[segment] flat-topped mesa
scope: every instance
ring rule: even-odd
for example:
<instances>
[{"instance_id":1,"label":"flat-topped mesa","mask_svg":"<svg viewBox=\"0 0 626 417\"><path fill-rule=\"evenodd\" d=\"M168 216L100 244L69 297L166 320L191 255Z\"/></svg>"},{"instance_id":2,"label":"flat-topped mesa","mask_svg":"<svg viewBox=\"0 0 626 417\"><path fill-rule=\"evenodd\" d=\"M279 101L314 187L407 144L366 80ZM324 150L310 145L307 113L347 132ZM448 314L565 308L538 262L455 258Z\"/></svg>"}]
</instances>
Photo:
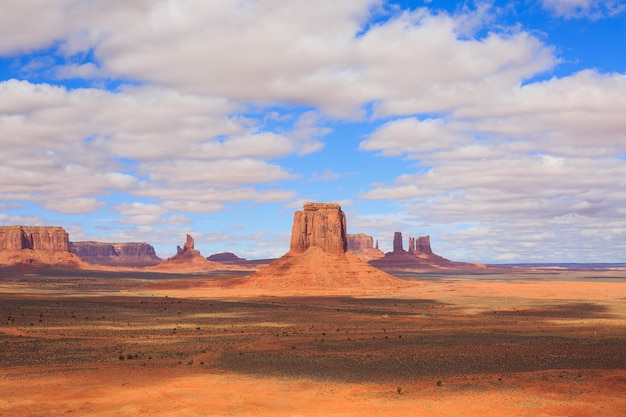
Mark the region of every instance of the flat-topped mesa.
<instances>
[{"instance_id":1,"label":"flat-topped mesa","mask_svg":"<svg viewBox=\"0 0 626 417\"><path fill-rule=\"evenodd\" d=\"M21 250L28 249L40 251L55 252L69 252L69 235L62 227L50 226L21 226L0 226L0 250Z\"/></svg>"},{"instance_id":2,"label":"flat-topped mesa","mask_svg":"<svg viewBox=\"0 0 626 417\"><path fill-rule=\"evenodd\" d=\"M156 254L154 247L145 242L135 242L117 243L86 241L80 241L78 242L70 242L70 252L75 254L85 261L94 264L108 265L135 266L154 265L162 260Z\"/></svg>"},{"instance_id":3,"label":"flat-topped mesa","mask_svg":"<svg viewBox=\"0 0 626 417\"><path fill-rule=\"evenodd\" d=\"M365 251L363 250L373 249L373 237L362 233L357 234L346 234L347 240L347 249L354 252Z\"/></svg>"},{"instance_id":4,"label":"flat-topped mesa","mask_svg":"<svg viewBox=\"0 0 626 417\"><path fill-rule=\"evenodd\" d=\"M310 247L317 247L329 253L343 253L347 252L346 223L345 215L338 204L334 203L316 203L308 202L304 204L304 210L295 212L290 245L290 253L301 253L305 251Z\"/></svg>"}]
</instances>

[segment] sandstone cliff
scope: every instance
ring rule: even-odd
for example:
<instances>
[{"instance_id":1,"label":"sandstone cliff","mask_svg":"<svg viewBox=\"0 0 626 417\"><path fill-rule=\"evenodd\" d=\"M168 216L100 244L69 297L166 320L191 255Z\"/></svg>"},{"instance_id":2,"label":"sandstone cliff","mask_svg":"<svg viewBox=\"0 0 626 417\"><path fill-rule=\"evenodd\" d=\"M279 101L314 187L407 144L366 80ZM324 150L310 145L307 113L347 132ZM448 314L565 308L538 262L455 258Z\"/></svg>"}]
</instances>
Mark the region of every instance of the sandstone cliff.
<instances>
[{"instance_id":1,"label":"sandstone cliff","mask_svg":"<svg viewBox=\"0 0 626 417\"><path fill-rule=\"evenodd\" d=\"M0 265L18 267L48 267L52 266L65 267L90 267L75 255L69 252L69 237L67 232L61 227L37 226L0 226Z\"/></svg>"},{"instance_id":2,"label":"sandstone cliff","mask_svg":"<svg viewBox=\"0 0 626 417\"><path fill-rule=\"evenodd\" d=\"M154 265L162 261L156 254L154 247L145 242L111 243L88 241L81 242L70 242L69 247L70 252L74 253L82 259L93 264L119 266L141 266Z\"/></svg>"},{"instance_id":3,"label":"sandstone cliff","mask_svg":"<svg viewBox=\"0 0 626 417\"><path fill-rule=\"evenodd\" d=\"M347 240L347 249L353 252L357 252L362 251L368 249L373 249L373 237L362 233L357 234L346 234Z\"/></svg>"},{"instance_id":4,"label":"sandstone cliff","mask_svg":"<svg viewBox=\"0 0 626 417\"><path fill-rule=\"evenodd\" d=\"M378 288L382 287L395 288L404 285L402 281L369 265L347 251L346 217L338 204L320 203L305 203L304 210L295 212L289 252L266 267L251 275L241 286L252 288L293 291L305 293L315 290L330 292L350 290L366 291L370 288Z\"/></svg>"},{"instance_id":5,"label":"sandstone cliff","mask_svg":"<svg viewBox=\"0 0 626 417\"><path fill-rule=\"evenodd\" d=\"M69 252L69 235L62 227L46 226L0 226L0 250L18 250L27 249L51 252Z\"/></svg>"},{"instance_id":6,"label":"sandstone cliff","mask_svg":"<svg viewBox=\"0 0 626 417\"><path fill-rule=\"evenodd\" d=\"M290 251L294 253L301 253L313 246L318 247L324 251L330 253L345 253L347 249L346 230L346 222L345 215L338 204L330 203L313 203L309 202L304 204L304 211L295 211L290 247Z\"/></svg>"},{"instance_id":7,"label":"sandstone cliff","mask_svg":"<svg viewBox=\"0 0 626 417\"><path fill-rule=\"evenodd\" d=\"M347 234L347 249L356 256L362 260L367 261L380 258L384 256L384 253L378 249L377 241L374 249L373 241L373 237L365 234L360 233L358 234Z\"/></svg>"}]
</instances>

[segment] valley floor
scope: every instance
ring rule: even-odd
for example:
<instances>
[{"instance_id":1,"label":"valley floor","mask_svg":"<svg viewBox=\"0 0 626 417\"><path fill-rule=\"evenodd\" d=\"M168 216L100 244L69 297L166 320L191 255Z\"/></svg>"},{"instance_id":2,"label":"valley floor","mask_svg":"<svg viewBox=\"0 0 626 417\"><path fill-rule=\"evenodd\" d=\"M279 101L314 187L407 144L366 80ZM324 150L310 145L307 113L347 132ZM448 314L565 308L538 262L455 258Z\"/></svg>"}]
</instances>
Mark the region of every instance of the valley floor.
<instances>
[{"instance_id":1,"label":"valley floor","mask_svg":"<svg viewBox=\"0 0 626 417\"><path fill-rule=\"evenodd\" d=\"M626 271L539 271L471 276L404 274L405 285L383 290L321 289L304 294L295 288L269 292L238 287L246 276L230 273L209 276L75 271L24 272L0 270L0 417L77 415L102 416L261 416L376 416L380 415L443 416L622 416L626 406Z\"/></svg>"}]
</instances>

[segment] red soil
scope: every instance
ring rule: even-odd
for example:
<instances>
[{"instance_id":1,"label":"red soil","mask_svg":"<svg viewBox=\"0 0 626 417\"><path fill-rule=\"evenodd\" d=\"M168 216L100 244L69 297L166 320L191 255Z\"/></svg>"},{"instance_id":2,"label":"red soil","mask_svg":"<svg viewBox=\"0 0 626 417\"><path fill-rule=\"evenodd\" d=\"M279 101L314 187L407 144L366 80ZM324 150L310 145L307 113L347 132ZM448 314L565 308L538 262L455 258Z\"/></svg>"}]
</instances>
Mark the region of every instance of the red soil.
<instances>
[{"instance_id":1,"label":"red soil","mask_svg":"<svg viewBox=\"0 0 626 417\"><path fill-rule=\"evenodd\" d=\"M287 416L529 416L623 416L626 409L626 285L623 272L579 272L565 271L499 276L454 276L433 278L423 275L419 281L371 288L344 288L340 297L335 290L315 287L307 295L283 281L276 290L240 284L247 278L224 275L177 277L153 274L111 275L71 271L64 275L0 270L0 417L78 415L101 416L253 416L264 415Z\"/></svg>"}]
</instances>

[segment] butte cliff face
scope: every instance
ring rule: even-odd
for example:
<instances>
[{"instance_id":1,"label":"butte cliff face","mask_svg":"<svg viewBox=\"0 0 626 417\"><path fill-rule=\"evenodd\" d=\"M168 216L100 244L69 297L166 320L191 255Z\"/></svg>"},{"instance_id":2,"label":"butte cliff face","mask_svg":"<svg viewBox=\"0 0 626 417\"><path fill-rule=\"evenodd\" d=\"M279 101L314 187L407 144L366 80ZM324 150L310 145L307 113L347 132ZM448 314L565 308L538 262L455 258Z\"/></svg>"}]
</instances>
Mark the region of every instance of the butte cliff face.
<instances>
[{"instance_id":1,"label":"butte cliff face","mask_svg":"<svg viewBox=\"0 0 626 417\"><path fill-rule=\"evenodd\" d=\"M50 226L0 226L0 264L18 266L48 266L53 265L65 267L85 267L81 259L69 252L69 235L62 227Z\"/></svg>"},{"instance_id":2,"label":"butte cliff face","mask_svg":"<svg viewBox=\"0 0 626 417\"><path fill-rule=\"evenodd\" d=\"M303 253L310 247L317 247L328 253L343 253L347 250L346 227L346 220L345 215L338 204L332 203L309 203L304 203L304 210L295 212L290 247L290 252L295 253Z\"/></svg>"},{"instance_id":3,"label":"butte cliff face","mask_svg":"<svg viewBox=\"0 0 626 417\"><path fill-rule=\"evenodd\" d=\"M69 252L69 234L61 227L37 226L0 226L0 250L20 250L27 249L51 252Z\"/></svg>"},{"instance_id":4,"label":"butte cliff face","mask_svg":"<svg viewBox=\"0 0 626 417\"><path fill-rule=\"evenodd\" d=\"M93 264L123 266L141 266L154 265L162 261L156 254L154 247L145 242L111 243L88 241L81 242L70 242L69 247L70 252L74 253L82 259Z\"/></svg>"},{"instance_id":5,"label":"butte cliff face","mask_svg":"<svg viewBox=\"0 0 626 417\"><path fill-rule=\"evenodd\" d=\"M371 266L347 251L346 218L339 205L331 203L305 203L304 210L295 212L289 252L266 267L251 275L242 285L249 288L255 288L292 291L305 293L312 290L331 292L341 289L346 289L362 291L373 288L402 286L402 281Z\"/></svg>"}]
</instances>

